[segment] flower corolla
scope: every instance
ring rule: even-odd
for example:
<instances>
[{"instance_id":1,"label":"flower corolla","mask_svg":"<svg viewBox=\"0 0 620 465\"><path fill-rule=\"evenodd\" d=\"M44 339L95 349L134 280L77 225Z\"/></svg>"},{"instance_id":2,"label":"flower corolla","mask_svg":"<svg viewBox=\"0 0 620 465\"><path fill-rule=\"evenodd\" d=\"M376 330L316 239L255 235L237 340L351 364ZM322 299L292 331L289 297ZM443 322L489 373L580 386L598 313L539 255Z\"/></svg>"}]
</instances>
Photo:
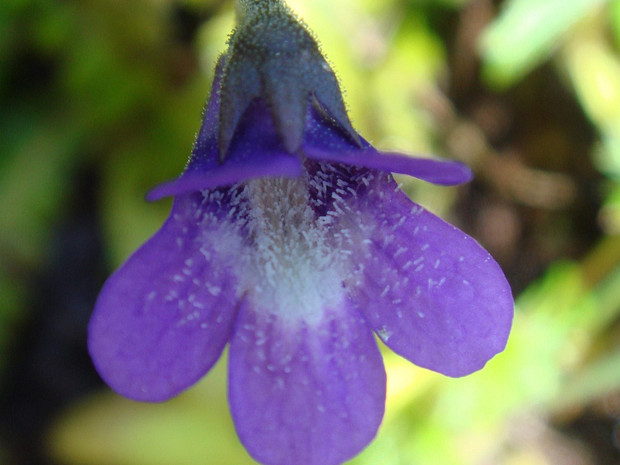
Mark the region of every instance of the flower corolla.
<instances>
[{"instance_id":1,"label":"flower corolla","mask_svg":"<svg viewBox=\"0 0 620 465\"><path fill-rule=\"evenodd\" d=\"M509 286L498 264L474 239L411 201L398 187L390 173L402 173L433 183L451 185L470 180L470 171L461 163L378 152L351 128L335 77L310 36L279 1L241 2L240 25L231 39L229 51L220 59L202 124L187 168L179 178L151 190L150 199L175 196L171 213L165 224L108 279L98 298L89 329L89 351L102 378L120 394L140 401L163 401L183 391L206 374L229 343L229 402L237 432L253 458L268 465L335 465L355 455L375 436L384 412L386 376L374 333L390 348L417 365L454 377L473 373L504 348L512 322L513 302Z\"/></svg>"}]
</instances>

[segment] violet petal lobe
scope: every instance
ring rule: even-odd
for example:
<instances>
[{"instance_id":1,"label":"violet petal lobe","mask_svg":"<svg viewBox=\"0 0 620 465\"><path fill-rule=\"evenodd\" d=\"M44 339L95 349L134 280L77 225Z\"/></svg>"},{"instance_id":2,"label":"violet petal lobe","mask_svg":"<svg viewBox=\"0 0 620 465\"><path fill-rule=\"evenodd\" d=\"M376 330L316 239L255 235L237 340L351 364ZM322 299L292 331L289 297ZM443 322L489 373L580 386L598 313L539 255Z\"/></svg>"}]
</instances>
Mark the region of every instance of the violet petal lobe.
<instances>
[{"instance_id":1,"label":"violet petal lobe","mask_svg":"<svg viewBox=\"0 0 620 465\"><path fill-rule=\"evenodd\" d=\"M229 264L228 253L235 253L235 235L226 230L226 223L219 219L226 202L204 202L203 195L199 194L177 197L170 216L160 230L125 262L106 282L98 298L89 327L89 351L100 376L117 392L134 400L149 401L160 401L168 399L193 384L209 370L219 357L229 337L238 304L235 293L236 283Z\"/></svg>"},{"instance_id":2,"label":"violet petal lobe","mask_svg":"<svg viewBox=\"0 0 620 465\"><path fill-rule=\"evenodd\" d=\"M215 117L219 99L217 92L213 91L205 115L205 120L198 137L188 166L182 175L177 179L160 185L151 190L147 196L148 200L153 201L167 196L184 194L199 190L231 185L246 180L263 177L283 177L292 178L300 176L302 172L302 165L298 156L287 152L276 131L266 103L259 98L251 103L238 124L236 136L232 140L225 160L220 164Z\"/></svg>"},{"instance_id":3,"label":"violet petal lobe","mask_svg":"<svg viewBox=\"0 0 620 465\"><path fill-rule=\"evenodd\" d=\"M254 307L247 300L241 307L231 340L229 364L229 398L233 419L242 442L255 459L267 465L336 465L350 458L361 450L375 435L384 412L386 378L380 354L375 341L361 314L347 304L337 310L325 309L323 319L316 324L284 322Z\"/></svg>"},{"instance_id":4,"label":"violet petal lobe","mask_svg":"<svg viewBox=\"0 0 620 465\"><path fill-rule=\"evenodd\" d=\"M473 178L470 169L462 163L455 161L416 157L393 153L384 153L376 150L360 137L361 147L325 112L321 112L315 106L310 108L306 123L306 133L302 149L304 154L309 158L321 161L330 161L389 172L409 175L428 182L441 185L458 185L469 181Z\"/></svg>"},{"instance_id":5,"label":"violet petal lobe","mask_svg":"<svg viewBox=\"0 0 620 465\"><path fill-rule=\"evenodd\" d=\"M377 174L386 178L383 182L376 182L359 204L366 216L375 216L377 226L367 242L359 285L353 298L381 339L392 349L417 365L454 377L463 376L482 368L489 359L504 349L510 330L514 306L510 288L499 266L488 253L471 237L410 201L389 176Z\"/></svg>"}]
</instances>

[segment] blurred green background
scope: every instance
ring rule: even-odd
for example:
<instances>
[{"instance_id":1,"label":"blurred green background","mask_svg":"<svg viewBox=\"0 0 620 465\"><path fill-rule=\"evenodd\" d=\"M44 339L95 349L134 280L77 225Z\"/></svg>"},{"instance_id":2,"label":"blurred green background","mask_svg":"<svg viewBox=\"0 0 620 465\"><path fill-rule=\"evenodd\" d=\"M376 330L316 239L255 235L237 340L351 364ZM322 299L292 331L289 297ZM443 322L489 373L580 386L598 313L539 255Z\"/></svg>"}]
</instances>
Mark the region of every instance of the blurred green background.
<instances>
[{"instance_id":1,"label":"blurred green background","mask_svg":"<svg viewBox=\"0 0 620 465\"><path fill-rule=\"evenodd\" d=\"M463 379L450 379L417 368L386 350L388 393L386 417L375 441L351 463L358 465L618 465L620 457L620 1L588 0L290 0L289 4L314 30L339 77L355 127L380 149L431 153L468 162L477 176L470 185L442 189L403 178L404 189L417 201L476 237L499 261L513 286L518 312L507 350L480 372ZM0 7L0 465L241 465L253 463L237 440L226 406L225 359L196 387L165 404L139 404L118 397L102 385L85 352L85 327L99 288L109 273L163 223L171 201L146 204L143 194L155 184L176 176L183 168L197 130L216 59L233 24L232 0L3 0Z\"/></svg>"}]
</instances>

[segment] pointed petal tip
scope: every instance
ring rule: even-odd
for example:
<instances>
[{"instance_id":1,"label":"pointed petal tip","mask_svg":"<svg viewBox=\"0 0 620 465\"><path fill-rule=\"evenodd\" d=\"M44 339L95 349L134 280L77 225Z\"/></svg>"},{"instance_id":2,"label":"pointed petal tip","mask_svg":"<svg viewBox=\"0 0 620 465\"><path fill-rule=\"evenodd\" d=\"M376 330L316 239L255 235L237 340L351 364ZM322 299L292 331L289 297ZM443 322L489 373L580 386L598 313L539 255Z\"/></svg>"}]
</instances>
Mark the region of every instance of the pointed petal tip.
<instances>
[{"instance_id":1,"label":"pointed petal tip","mask_svg":"<svg viewBox=\"0 0 620 465\"><path fill-rule=\"evenodd\" d=\"M443 160L455 164L455 170L458 170L460 168L459 176L455 176L454 179L456 180L460 179L461 180L451 185L463 184L471 182L474 178L474 174L470 167L464 163L459 161L447 160Z\"/></svg>"},{"instance_id":2,"label":"pointed petal tip","mask_svg":"<svg viewBox=\"0 0 620 465\"><path fill-rule=\"evenodd\" d=\"M155 187L148 192L145 197L147 201L152 202L168 196L177 196L210 189L230 186L239 182L262 177L273 177L296 178L302 175L303 169L299 157L285 152L267 152L257 155L251 150L240 155L235 154L220 165L205 171L196 170L184 172L180 177L175 180L169 181Z\"/></svg>"},{"instance_id":3,"label":"pointed petal tip","mask_svg":"<svg viewBox=\"0 0 620 465\"><path fill-rule=\"evenodd\" d=\"M388 153L380 152L371 147L361 149L331 150L320 149L306 145L304 149L304 154L313 159L337 162L349 165L375 169L386 172L408 175L437 185L452 186L463 184L469 182L473 179L473 174L470 168L462 162L437 158L415 157L397 153Z\"/></svg>"},{"instance_id":4,"label":"pointed petal tip","mask_svg":"<svg viewBox=\"0 0 620 465\"><path fill-rule=\"evenodd\" d=\"M155 202L163 198L175 195L173 191L169 190L171 189L170 185L175 181L168 181L157 186L149 190L145 195L145 200L148 202Z\"/></svg>"},{"instance_id":5,"label":"pointed petal tip","mask_svg":"<svg viewBox=\"0 0 620 465\"><path fill-rule=\"evenodd\" d=\"M330 161L353 166L369 168L391 173L405 174L434 184L450 186L466 183L473 179L473 173L463 162L425 156L412 156L399 153L379 152L353 130L343 109L339 118L334 110L329 108L321 101L315 98L309 108L307 119L306 129L302 146L303 153L309 158L321 161Z\"/></svg>"}]
</instances>

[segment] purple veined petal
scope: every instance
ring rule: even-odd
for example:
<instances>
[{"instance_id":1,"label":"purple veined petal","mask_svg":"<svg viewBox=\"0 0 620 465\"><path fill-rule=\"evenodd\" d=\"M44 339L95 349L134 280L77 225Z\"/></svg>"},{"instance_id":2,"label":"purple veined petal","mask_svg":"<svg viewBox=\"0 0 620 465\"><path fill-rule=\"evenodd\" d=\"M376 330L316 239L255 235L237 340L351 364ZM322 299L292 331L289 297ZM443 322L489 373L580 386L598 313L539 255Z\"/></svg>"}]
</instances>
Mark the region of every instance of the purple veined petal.
<instances>
[{"instance_id":1,"label":"purple veined petal","mask_svg":"<svg viewBox=\"0 0 620 465\"><path fill-rule=\"evenodd\" d=\"M360 281L352 297L381 339L392 349L417 365L454 377L466 375L482 368L488 360L505 348L512 321L514 304L510 288L500 268L490 255L471 237L410 201L396 186L389 176L381 175L383 182L376 182L360 206L364 215L375 218L377 227L366 245Z\"/></svg>"},{"instance_id":2,"label":"purple veined petal","mask_svg":"<svg viewBox=\"0 0 620 465\"><path fill-rule=\"evenodd\" d=\"M236 238L232 226L218 219L223 215L216 201L206 202L201 194L176 198L169 218L159 231L127 260L106 282L98 298L89 326L88 346L95 367L107 384L120 394L135 400L148 401L163 401L177 394L194 383L205 374L218 359L230 335L238 304L236 293L236 278L231 269L229 254L235 254ZM211 192L212 197L225 197L226 192ZM220 200L220 205L225 207L226 202Z\"/></svg>"},{"instance_id":3,"label":"purple veined petal","mask_svg":"<svg viewBox=\"0 0 620 465\"><path fill-rule=\"evenodd\" d=\"M264 101L259 99L252 102L240 121L225 159L220 164L216 127L217 110L219 106L219 96L213 92L205 114L205 119L186 170L178 179L157 186L147 194L147 200L152 201L168 196L183 194L201 190L230 185L247 180L262 177L283 177L292 178L302 176L302 165L298 155L287 153L280 138L277 134L268 108Z\"/></svg>"},{"instance_id":4,"label":"purple veined petal","mask_svg":"<svg viewBox=\"0 0 620 465\"><path fill-rule=\"evenodd\" d=\"M302 148L303 153L309 158L321 161L328 161L340 163L383 171L409 175L428 182L441 185L456 185L468 182L472 179L471 170L461 162L446 160L416 157L393 153L385 153L377 151L364 140L360 138L361 146L352 141L349 135L334 122L318 111L315 107L311 106L308 112L304 142Z\"/></svg>"},{"instance_id":5,"label":"purple veined petal","mask_svg":"<svg viewBox=\"0 0 620 465\"><path fill-rule=\"evenodd\" d=\"M349 305L336 311L325 310L324 319L316 325L288 325L264 314L247 301L242 304L231 341L229 363L229 397L233 419L242 442L253 457L266 465L336 465L353 456L368 444L375 435L382 418L384 410L386 379L381 357L371 331L360 314Z\"/></svg>"}]
</instances>

